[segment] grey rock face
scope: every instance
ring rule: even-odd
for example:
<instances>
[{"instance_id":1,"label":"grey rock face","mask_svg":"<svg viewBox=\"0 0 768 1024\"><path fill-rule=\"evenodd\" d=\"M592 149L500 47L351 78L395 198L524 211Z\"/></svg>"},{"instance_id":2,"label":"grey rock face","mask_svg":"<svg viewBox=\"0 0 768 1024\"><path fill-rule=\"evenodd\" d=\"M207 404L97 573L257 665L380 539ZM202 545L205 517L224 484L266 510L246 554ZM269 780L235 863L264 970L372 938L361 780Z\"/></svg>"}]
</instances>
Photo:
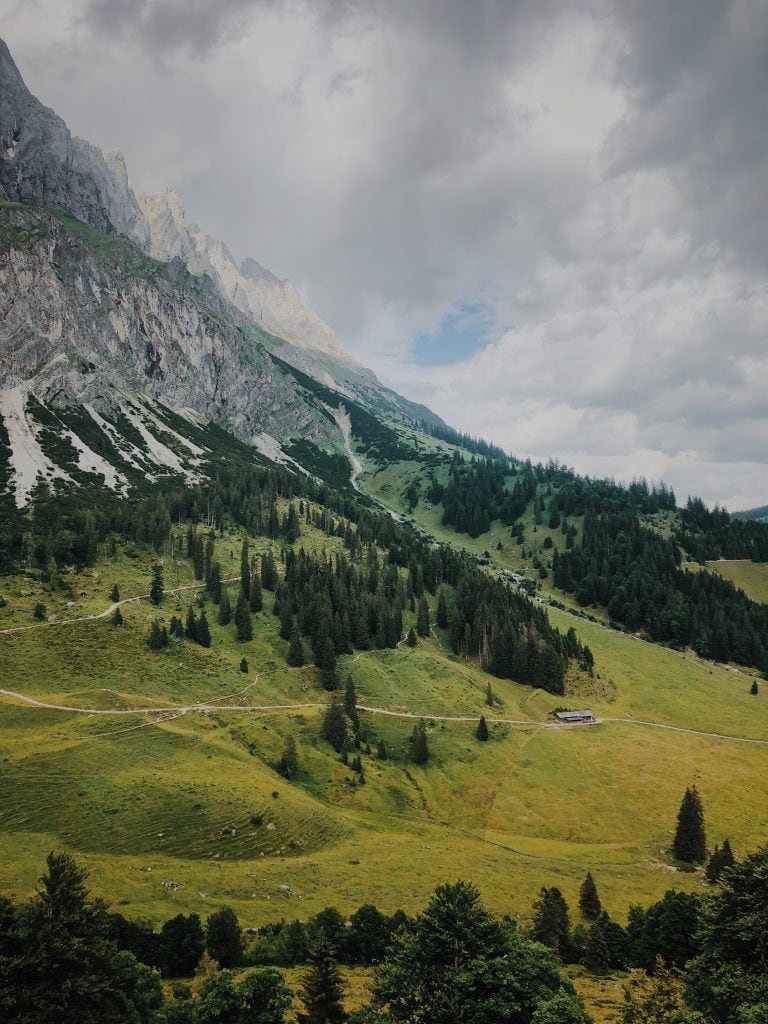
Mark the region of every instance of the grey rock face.
<instances>
[{"instance_id":1,"label":"grey rock face","mask_svg":"<svg viewBox=\"0 0 768 1024\"><path fill-rule=\"evenodd\" d=\"M15 201L64 210L105 232L132 234L140 240L146 233L135 197L129 187L122 158L117 154L111 155L108 162L97 148L71 135L64 121L29 92L4 42L0 39L0 197Z\"/></svg>"}]
</instances>

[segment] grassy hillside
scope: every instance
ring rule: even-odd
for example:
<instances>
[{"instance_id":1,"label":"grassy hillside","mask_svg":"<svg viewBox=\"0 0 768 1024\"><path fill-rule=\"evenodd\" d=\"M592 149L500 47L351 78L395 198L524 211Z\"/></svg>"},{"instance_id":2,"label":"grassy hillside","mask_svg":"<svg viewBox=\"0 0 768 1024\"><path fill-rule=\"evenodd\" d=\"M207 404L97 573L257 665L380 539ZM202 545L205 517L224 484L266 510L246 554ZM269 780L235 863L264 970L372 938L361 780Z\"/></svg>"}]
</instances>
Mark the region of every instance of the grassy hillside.
<instances>
[{"instance_id":1,"label":"grassy hillside","mask_svg":"<svg viewBox=\"0 0 768 1024\"><path fill-rule=\"evenodd\" d=\"M721 560L707 562L707 568L729 580L744 591L753 600L764 603L768 603L768 563L757 563L746 560Z\"/></svg>"},{"instance_id":2,"label":"grassy hillside","mask_svg":"<svg viewBox=\"0 0 768 1024\"><path fill-rule=\"evenodd\" d=\"M566 699L506 681L492 680L496 705L484 704L489 675L452 654L440 630L414 648L359 653L340 658L340 676L353 675L360 704L380 711L361 713L373 750L382 737L390 754L385 762L363 753L365 787L318 735L327 694L319 688L317 669L288 669L269 593L264 612L254 617L254 641L237 643L232 626L216 626L214 605L207 607L214 643L209 651L183 640L160 652L146 650L147 633L157 611L146 599L121 606L126 625L116 630L110 618L41 626L0 636L5 686L39 701L112 714L49 710L4 697L0 709L4 785L0 791L0 890L30 892L47 850L66 847L92 868L92 887L131 916L160 921L182 910L206 914L225 903L234 906L244 924L308 915L333 902L344 912L371 900L385 910L422 908L436 882L465 876L477 882L489 907L525 917L538 887L557 883L574 906L584 871L593 870L607 909L622 919L630 902L651 902L672 885L699 890L700 876L674 872L666 852L682 790L693 781L703 794L711 843L730 837L738 852L763 839L768 818L763 746L637 724L636 720L751 739L768 739L766 696L751 696L748 677L651 645L552 608L552 621L564 630L573 623L596 657L596 676L572 675ZM55 593L31 576L4 579L0 630L31 625L33 604L41 598L50 613L77 618L104 610L115 581L123 599L147 592L151 556L122 546L115 557L68 579L70 589ZM591 707L607 721L597 727L552 728L548 713L562 703ZM431 759L423 769L408 762L406 744L417 715L428 722ZM273 770L289 732L298 742L301 771L289 784ZM240 537L228 536L216 544L225 577L238 571ZM165 558L166 586L195 587L187 560ZM307 527L297 544L330 552L341 543ZM160 615L184 614L194 590L165 595ZM489 720L491 739L479 744L473 731L481 712Z\"/></svg>"}]
</instances>

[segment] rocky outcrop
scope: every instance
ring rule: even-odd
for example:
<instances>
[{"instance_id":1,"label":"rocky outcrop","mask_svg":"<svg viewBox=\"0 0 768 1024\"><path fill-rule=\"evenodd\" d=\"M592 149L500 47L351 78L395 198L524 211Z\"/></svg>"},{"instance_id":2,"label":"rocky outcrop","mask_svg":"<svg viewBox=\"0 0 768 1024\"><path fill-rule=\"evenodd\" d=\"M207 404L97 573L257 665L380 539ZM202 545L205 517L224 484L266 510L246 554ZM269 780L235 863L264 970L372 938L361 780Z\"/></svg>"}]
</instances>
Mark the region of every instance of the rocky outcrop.
<instances>
[{"instance_id":1,"label":"rocky outcrop","mask_svg":"<svg viewBox=\"0 0 768 1024\"><path fill-rule=\"evenodd\" d=\"M129 187L124 163L120 154L111 154L106 160L99 149L72 135L62 119L29 92L4 42L0 39L0 197L15 201L64 210L103 231L131 235L141 244L146 243L147 234L135 196Z\"/></svg>"}]
</instances>

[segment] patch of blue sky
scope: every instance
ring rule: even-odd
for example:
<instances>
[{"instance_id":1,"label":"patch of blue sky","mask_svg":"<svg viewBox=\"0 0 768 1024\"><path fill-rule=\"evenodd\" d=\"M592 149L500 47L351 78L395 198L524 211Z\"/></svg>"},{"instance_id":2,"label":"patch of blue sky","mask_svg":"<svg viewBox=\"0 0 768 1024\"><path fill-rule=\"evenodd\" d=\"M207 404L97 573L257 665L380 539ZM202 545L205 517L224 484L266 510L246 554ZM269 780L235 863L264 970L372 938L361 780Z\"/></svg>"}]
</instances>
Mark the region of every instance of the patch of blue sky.
<instances>
[{"instance_id":1,"label":"patch of blue sky","mask_svg":"<svg viewBox=\"0 0 768 1024\"><path fill-rule=\"evenodd\" d=\"M464 361L481 350L488 344L491 334L496 332L496 321L492 310L484 303L459 303L455 308L445 315L438 328L433 332L418 335L414 341L411 359L422 366L442 366Z\"/></svg>"}]
</instances>

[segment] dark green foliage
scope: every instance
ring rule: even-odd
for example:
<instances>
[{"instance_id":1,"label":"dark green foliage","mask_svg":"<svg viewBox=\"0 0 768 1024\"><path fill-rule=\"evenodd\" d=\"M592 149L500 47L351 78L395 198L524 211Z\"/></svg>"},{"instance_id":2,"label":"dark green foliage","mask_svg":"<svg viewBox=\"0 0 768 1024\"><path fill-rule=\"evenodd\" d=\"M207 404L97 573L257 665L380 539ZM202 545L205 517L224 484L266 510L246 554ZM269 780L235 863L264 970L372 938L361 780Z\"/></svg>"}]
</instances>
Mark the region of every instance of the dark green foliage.
<instances>
[{"instance_id":1,"label":"dark green foliage","mask_svg":"<svg viewBox=\"0 0 768 1024\"><path fill-rule=\"evenodd\" d=\"M408 646L412 648L417 646L418 640L415 630L412 628L410 628L407 633L406 642Z\"/></svg>"},{"instance_id":2,"label":"dark green foliage","mask_svg":"<svg viewBox=\"0 0 768 1024\"><path fill-rule=\"evenodd\" d=\"M446 594L444 588L441 588L438 597L436 616L436 623L439 628L444 629L448 628L448 614Z\"/></svg>"},{"instance_id":3,"label":"dark green foliage","mask_svg":"<svg viewBox=\"0 0 768 1024\"><path fill-rule=\"evenodd\" d=\"M168 636L165 627L161 627L159 620L156 619L152 621L147 642L148 650L158 651L168 646Z\"/></svg>"},{"instance_id":4,"label":"dark green foliage","mask_svg":"<svg viewBox=\"0 0 768 1024\"><path fill-rule=\"evenodd\" d=\"M416 632L420 637L425 638L429 636L430 632L430 615L429 606L424 596L419 599L417 610Z\"/></svg>"},{"instance_id":5,"label":"dark green foliage","mask_svg":"<svg viewBox=\"0 0 768 1024\"><path fill-rule=\"evenodd\" d=\"M750 694L755 695L759 694L759 689L758 684L756 680L754 680L751 685L750 690Z\"/></svg>"},{"instance_id":6,"label":"dark green foliage","mask_svg":"<svg viewBox=\"0 0 768 1024\"><path fill-rule=\"evenodd\" d=\"M251 613L245 593L241 590L239 593L234 618L236 639L241 642L250 641L253 635L252 628Z\"/></svg>"},{"instance_id":7,"label":"dark green foliage","mask_svg":"<svg viewBox=\"0 0 768 1024\"><path fill-rule=\"evenodd\" d=\"M241 551L241 565L240 572L241 588L247 600L250 600L250 594L251 578L249 556L249 545L247 539L243 543Z\"/></svg>"},{"instance_id":8,"label":"dark green foliage","mask_svg":"<svg viewBox=\"0 0 768 1024\"><path fill-rule=\"evenodd\" d=\"M120 600L120 594L118 584L114 583L110 593L110 599L112 602L116 602Z\"/></svg>"},{"instance_id":9,"label":"dark green foliage","mask_svg":"<svg viewBox=\"0 0 768 1024\"><path fill-rule=\"evenodd\" d=\"M690 1005L704 1013L717 1024L761 1024L768 1002L768 862L768 846L764 846L742 861L735 863L723 877L720 885L705 902L699 934L702 952L687 966L687 999Z\"/></svg>"},{"instance_id":10,"label":"dark green foliage","mask_svg":"<svg viewBox=\"0 0 768 1024\"><path fill-rule=\"evenodd\" d=\"M242 658L240 662L239 669L242 673L248 673L248 662L246 658Z\"/></svg>"},{"instance_id":11,"label":"dark green foliage","mask_svg":"<svg viewBox=\"0 0 768 1024\"><path fill-rule=\"evenodd\" d=\"M602 911L598 917L590 927L585 947L583 961L585 966L594 973L599 974L616 969L624 969L627 965L630 948L628 937L624 929L610 918L606 911Z\"/></svg>"},{"instance_id":12,"label":"dark green foliage","mask_svg":"<svg viewBox=\"0 0 768 1024\"><path fill-rule=\"evenodd\" d=\"M341 985L341 976L331 948L322 934L313 945L309 955L309 967L302 979L300 998L305 1010L297 1015L299 1024L342 1024L348 1018L342 1006L343 993Z\"/></svg>"},{"instance_id":13,"label":"dark green foliage","mask_svg":"<svg viewBox=\"0 0 768 1024\"><path fill-rule=\"evenodd\" d=\"M201 610L200 616L197 623L196 640L199 645L206 648L210 647L211 643L211 637L210 630L205 611Z\"/></svg>"},{"instance_id":14,"label":"dark green foliage","mask_svg":"<svg viewBox=\"0 0 768 1024\"><path fill-rule=\"evenodd\" d=\"M630 908L627 931L630 950L629 955L632 964L651 971L658 957L662 958L666 964L680 969L700 951L697 939L701 914L701 898L695 894L672 891L667 892L661 900L646 909L634 906Z\"/></svg>"},{"instance_id":15,"label":"dark green foliage","mask_svg":"<svg viewBox=\"0 0 768 1024\"><path fill-rule=\"evenodd\" d=\"M492 687L489 681L486 688L485 702L487 706L492 707L494 706L495 699Z\"/></svg>"},{"instance_id":16,"label":"dark green foliage","mask_svg":"<svg viewBox=\"0 0 768 1024\"><path fill-rule=\"evenodd\" d=\"M199 916L195 914L186 915L180 914L165 922L161 929L160 935L163 961L162 968L165 977L192 977L205 948L205 936Z\"/></svg>"},{"instance_id":17,"label":"dark green foliage","mask_svg":"<svg viewBox=\"0 0 768 1024\"><path fill-rule=\"evenodd\" d=\"M33 610L33 616L36 620L41 621L45 618L46 612L46 607L44 603L39 601L35 603Z\"/></svg>"},{"instance_id":18,"label":"dark green foliage","mask_svg":"<svg viewBox=\"0 0 768 1024\"><path fill-rule=\"evenodd\" d=\"M498 922L482 906L477 889L466 882L438 886L424 912L399 929L374 980L373 1008L387 1011L384 1020L400 1022L431 1024L487 1024L528 1024L539 1007L549 1002L560 992L573 996L570 987L561 982L557 957L523 938L519 932Z\"/></svg>"},{"instance_id":19,"label":"dark green foliage","mask_svg":"<svg viewBox=\"0 0 768 1024\"><path fill-rule=\"evenodd\" d=\"M222 579L221 568L219 562L215 561L211 564L206 580L206 590L213 602L217 604L220 602L222 593Z\"/></svg>"},{"instance_id":20,"label":"dark green foliage","mask_svg":"<svg viewBox=\"0 0 768 1024\"><path fill-rule=\"evenodd\" d=\"M588 1014L580 997L568 992L561 991L551 998L539 1004L530 1019L531 1024L593 1024L592 1018Z\"/></svg>"},{"instance_id":21,"label":"dark green foliage","mask_svg":"<svg viewBox=\"0 0 768 1024\"><path fill-rule=\"evenodd\" d=\"M596 885L591 872L588 872L580 888L579 899L579 908L583 916L589 919L596 919L602 911L602 907Z\"/></svg>"},{"instance_id":22,"label":"dark green foliage","mask_svg":"<svg viewBox=\"0 0 768 1024\"><path fill-rule=\"evenodd\" d=\"M414 764L421 765L426 764L429 758L429 754L426 727L423 718L414 728L410 740L410 757Z\"/></svg>"},{"instance_id":23,"label":"dark green foliage","mask_svg":"<svg viewBox=\"0 0 768 1024\"><path fill-rule=\"evenodd\" d=\"M159 563L155 563L152 568L152 575L149 593L150 600L153 604L158 605L162 602L164 591L164 586L163 571L162 567Z\"/></svg>"},{"instance_id":24,"label":"dark green foliage","mask_svg":"<svg viewBox=\"0 0 768 1024\"><path fill-rule=\"evenodd\" d=\"M225 586L221 591L217 619L218 624L224 626L228 625L232 619L232 614L231 603L228 591Z\"/></svg>"},{"instance_id":25,"label":"dark green foliage","mask_svg":"<svg viewBox=\"0 0 768 1024\"><path fill-rule=\"evenodd\" d=\"M47 870L33 899L17 910L9 901L0 900L0 1008L4 1020L18 1024L40 1024L47 1021L66 1024L151 1024L162 999L157 975L136 960L131 953L120 950L110 934L110 921L102 904L90 900L85 884L86 873L66 854L50 854L47 859Z\"/></svg>"},{"instance_id":26,"label":"dark green foliage","mask_svg":"<svg viewBox=\"0 0 768 1024\"><path fill-rule=\"evenodd\" d=\"M305 658L303 646L301 638L295 625L291 629L287 659L287 664L292 667L302 667L305 663Z\"/></svg>"},{"instance_id":27,"label":"dark green foliage","mask_svg":"<svg viewBox=\"0 0 768 1024\"><path fill-rule=\"evenodd\" d=\"M183 639L184 635L184 628L180 619L175 615L173 615L169 626L169 635L178 639Z\"/></svg>"},{"instance_id":28,"label":"dark green foliage","mask_svg":"<svg viewBox=\"0 0 768 1024\"><path fill-rule=\"evenodd\" d=\"M352 725L354 731L357 733L359 728L359 717L357 709L357 697L353 678L350 674L346 679L344 697L344 705L345 711Z\"/></svg>"},{"instance_id":29,"label":"dark green foliage","mask_svg":"<svg viewBox=\"0 0 768 1024\"><path fill-rule=\"evenodd\" d=\"M321 733L322 737L339 753L345 748L348 734L347 727L347 721L342 704L334 694L324 714Z\"/></svg>"},{"instance_id":30,"label":"dark green foliage","mask_svg":"<svg viewBox=\"0 0 768 1024\"><path fill-rule=\"evenodd\" d=\"M334 645L332 640L328 637L324 642L321 649L321 686L327 691L333 691L337 689L339 684L336 666L336 654Z\"/></svg>"},{"instance_id":31,"label":"dark green foliage","mask_svg":"<svg viewBox=\"0 0 768 1024\"><path fill-rule=\"evenodd\" d=\"M112 622L113 626L119 627L123 626L124 622L124 618L119 607L117 607L114 612L112 618Z\"/></svg>"},{"instance_id":32,"label":"dark green foliage","mask_svg":"<svg viewBox=\"0 0 768 1024\"><path fill-rule=\"evenodd\" d=\"M377 746L377 758L382 761L387 760L388 755L385 743L383 739L380 739Z\"/></svg>"},{"instance_id":33,"label":"dark green foliage","mask_svg":"<svg viewBox=\"0 0 768 1024\"><path fill-rule=\"evenodd\" d=\"M261 556L261 585L265 590L274 591L278 581L277 570L272 552L269 550Z\"/></svg>"},{"instance_id":34,"label":"dark green foliage","mask_svg":"<svg viewBox=\"0 0 768 1024\"><path fill-rule=\"evenodd\" d=\"M250 591L249 606L252 613L257 613L263 610L263 595L260 577L259 573L255 572L252 577L250 587Z\"/></svg>"},{"instance_id":35,"label":"dark green foliage","mask_svg":"<svg viewBox=\"0 0 768 1024\"><path fill-rule=\"evenodd\" d=\"M272 969L251 972L240 984L235 984L232 971L226 970L207 980L201 989L200 998L194 1020L196 1024L283 1024L286 1012L291 1005L291 995L280 972Z\"/></svg>"},{"instance_id":36,"label":"dark green foliage","mask_svg":"<svg viewBox=\"0 0 768 1024\"><path fill-rule=\"evenodd\" d=\"M197 620L193 606L190 605L187 612L185 628L185 636L191 641L197 641Z\"/></svg>"},{"instance_id":37,"label":"dark green foliage","mask_svg":"<svg viewBox=\"0 0 768 1024\"><path fill-rule=\"evenodd\" d=\"M206 947L209 953L219 964L223 968L236 967L241 963L244 948L242 935L237 916L231 908L226 907L209 915L206 925Z\"/></svg>"},{"instance_id":38,"label":"dark green foliage","mask_svg":"<svg viewBox=\"0 0 768 1024\"><path fill-rule=\"evenodd\" d=\"M560 890L556 887L542 887L539 899L533 905L533 919L531 929L531 938L552 949L563 961L568 955L570 943L570 923L568 906Z\"/></svg>"},{"instance_id":39,"label":"dark green foliage","mask_svg":"<svg viewBox=\"0 0 768 1024\"><path fill-rule=\"evenodd\" d=\"M376 907L370 904L362 905L351 917L347 945L356 962L371 964L380 962L384 957L390 938L390 929L388 920Z\"/></svg>"},{"instance_id":40,"label":"dark green foliage","mask_svg":"<svg viewBox=\"0 0 768 1024\"><path fill-rule=\"evenodd\" d=\"M475 733L476 739L480 741L487 741L489 737L489 732L486 721L484 716L481 716Z\"/></svg>"},{"instance_id":41,"label":"dark green foliage","mask_svg":"<svg viewBox=\"0 0 768 1024\"><path fill-rule=\"evenodd\" d=\"M734 865L735 860L729 840L726 838L721 848L716 845L707 863L705 870L705 876L710 883L714 884L718 883L723 872Z\"/></svg>"},{"instance_id":42,"label":"dark green foliage","mask_svg":"<svg viewBox=\"0 0 768 1024\"><path fill-rule=\"evenodd\" d=\"M695 786L686 790L678 815L676 831L673 844L673 853L676 859L690 863L702 863L706 857L706 841L703 810L701 799Z\"/></svg>"},{"instance_id":43,"label":"dark green foliage","mask_svg":"<svg viewBox=\"0 0 768 1024\"><path fill-rule=\"evenodd\" d=\"M286 738L283 752L277 764L276 769L281 775L287 779L293 778L296 774L298 770L298 756L296 744L293 736L289 734Z\"/></svg>"}]
</instances>

